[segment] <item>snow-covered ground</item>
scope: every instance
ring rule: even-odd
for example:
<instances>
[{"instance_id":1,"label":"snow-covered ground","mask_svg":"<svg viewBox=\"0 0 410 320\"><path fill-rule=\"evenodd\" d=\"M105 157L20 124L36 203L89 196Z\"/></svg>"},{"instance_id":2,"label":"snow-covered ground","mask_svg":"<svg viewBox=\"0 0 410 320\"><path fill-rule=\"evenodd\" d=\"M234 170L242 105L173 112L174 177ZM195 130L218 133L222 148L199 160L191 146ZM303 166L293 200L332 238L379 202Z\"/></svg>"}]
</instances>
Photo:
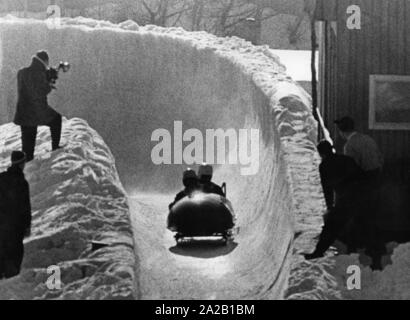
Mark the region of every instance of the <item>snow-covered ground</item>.
<instances>
[{"instance_id":1,"label":"snow-covered ground","mask_svg":"<svg viewBox=\"0 0 410 320\"><path fill-rule=\"evenodd\" d=\"M349 297L353 293L344 291L346 273L342 266L353 257L326 258L313 262L305 262L299 254L312 250L321 227L324 205L317 169L319 161L315 148L317 126L311 114L310 98L287 74L278 57L266 46L256 47L238 38L221 39L203 32L190 33L178 28L166 29L154 26L140 27L129 21L119 25L86 19L63 19L61 28L50 29L41 21L8 18L0 20L0 119L3 123L11 120L15 103L17 70L30 62L31 55L41 48L49 50L51 61L68 60L73 64L70 74L62 75L56 92L51 95L51 104L68 117L82 117L101 135L115 157L121 181L129 195L136 256L140 266L137 276L142 298L203 298L316 299ZM167 202L172 200L172 193L179 188L183 165L155 166L151 158L152 143L150 134L161 127L172 133L175 120L182 120L184 129L260 129L260 170L255 176L240 176L240 165L221 165L216 169L215 182L227 181L228 195L234 206L240 231L233 244L225 250L176 250L170 240L171 236L165 228ZM392 279L406 264L406 258L398 256L396 266L386 271L386 277ZM129 266L130 257L124 253L123 258L108 254L102 258L117 259L118 263ZM368 279L372 279L371 290L378 284L377 277L369 272ZM115 161L110 156L105 164L109 166ZM45 214L52 226L53 215ZM17 132L9 136L17 142ZM122 208L124 223L127 208ZM55 203L44 201L46 207ZM129 236L129 226L123 225Z\"/></svg>"},{"instance_id":2,"label":"snow-covered ground","mask_svg":"<svg viewBox=\"0 0 410 320\"><path fill-rule=\"evenodd\" d=\"M312 78L311 67L311 51L305 50L284 50L272 49L273 53L278 56L282 64L286 66L286 72L294 81L299 82L311 82ZM317 53L316 58L316 68L318 71L319 60L319 56Z\"/></svg>"},{"instance_id":3,"label":"snow-covered ground","mask_svg":"<svg viewBox=\"0 0 410 320\"><path fill-rule=\"evenodd\" d=\"M116 170L112 154L99 135L83 120L73 119L63 123L63 141L66 145L64 149L51 153L49 131L42 127L38 135L36 160L28 164L25 173L30 185L33 218L32 225L32 236L25 241L25 254L22 273L17 277L7 280L0 281L0 299L131 299L137 296L135 271L137 267L129 218L128 204ZM12 124L0 125L1 146L0 157L0 170L4 170L9 166L11 150L20 150L20 128ZM47 280L55 273L54 269L46 270L53 265L61 269L61 289L47 288ZM91 241L99 241L110 245L93 252L91 248Z\"/></svg>"}]
</instances>

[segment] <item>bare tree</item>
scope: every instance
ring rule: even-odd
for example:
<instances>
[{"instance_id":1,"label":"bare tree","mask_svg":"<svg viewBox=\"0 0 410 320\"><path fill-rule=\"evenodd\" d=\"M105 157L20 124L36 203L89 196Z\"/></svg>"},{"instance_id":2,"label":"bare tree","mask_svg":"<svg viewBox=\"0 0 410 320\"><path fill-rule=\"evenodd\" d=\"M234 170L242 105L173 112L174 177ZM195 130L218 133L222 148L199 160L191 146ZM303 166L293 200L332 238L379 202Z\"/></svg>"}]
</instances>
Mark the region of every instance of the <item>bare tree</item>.
<instances>
[{"instance_id":1,"label":"bare tree","mask_svg":"<svg viewBox=\"0 0 410 320\"><path fill-rule=\"evenodd\" d=\"M247 30L247 34L251 33L250 40L256 44L259 44L263 21L279 14L279 12L271 8L270 2L261 0L225 0L224 2L214 1L219 3L213 8L209 9L210 13L209 20L214 21L206 31L222 36L228 36L232 35L243 34L243 30Z\"/></svg>"},{"instance_id":2,"label":"bare tree","mask_svg":"<svg viewBox=\"0 0 410 320\"><path fill-rule=\"evenodd\" d=\"M204 16L205 6L205 1L203 0L191 0L193 1L190 14L191 16L191 21L190 30L192 31L196 31L201 29L202 21Z\"/></svg>"},{"instance_id":3,"label":"bare tree","mask_svg":"<svg viewBox=\"0 0 410 320\"><path fill-rule=\"evenodd\" d=\"M143 24L152 24L161 26L165 27L171 25L170 21L173 20L172 25L176 25L175 21L179 21L183 14L187 12L191 9L190 1L180 0L155 0L153 1L141 0L142 7L145 12L145 17L142 13Z\"/></svg>"},{"instance_id":4,"label":"bare tree","mask_svg":"<svg viewBox=\"0 0 410 320\"><path fill-rule=\"evenodd\" d=\"M262 31L262 26L264 21L280 14L290 15L291 17L285 20L290 44L295 44L307 32L305 25L308 8L312 7L313 0L64 0L64 4L75 10L76 14L108 19L117 23L128 19L132 19L141 25L152 24L167 27L180 26L191 31L203 30L221 36L227 36L236 35L244 37L259 45Z\"/></svg>"}]
</instances>

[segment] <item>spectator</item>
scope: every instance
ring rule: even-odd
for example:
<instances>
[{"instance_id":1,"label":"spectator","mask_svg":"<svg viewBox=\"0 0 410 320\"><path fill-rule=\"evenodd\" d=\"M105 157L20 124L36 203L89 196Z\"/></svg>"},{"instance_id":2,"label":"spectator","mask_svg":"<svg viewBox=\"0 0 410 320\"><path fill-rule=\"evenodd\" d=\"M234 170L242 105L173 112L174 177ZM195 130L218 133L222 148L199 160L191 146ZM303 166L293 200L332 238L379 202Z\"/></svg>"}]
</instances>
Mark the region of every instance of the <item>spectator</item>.
<instances>
[{"instance_id":1,"label":"spectator","mask_svg":"<svg viewBox=\"0 0 410 320\"><path fill-rule=\"evenodd\" d=\"M344 147L344 154L353 158L358 165L364 172L367 178L378 179L383 166L383 157L374 139L367 135L355 131L355 124L353 119L349 117L345 117L335 121L342 137L347 141Z\"/></svg>"},{"instance_id":2,"label":"spectator","mask_svg":"<svg viewBox=\"0 0 410 320\"><path fill-rule=\"evenodd\" d=\"M348 224L350 222L356 218L358 208L356 200L358 184L362 174L360 169L352 158L342 155L334 154L332 145L327 141L321 141L318 146L318 151L322 159L322 161L319 167L321 181L328 211L325 217L325 223L317 245L315 251L311 254L304 255L307 260L323 257L326 251L342 232Z\"/></svg>"},{"instance_id":3,"label":"spectator","mask_svg":"<svg viewBox=\"0 0 410 320\"><path fill-rule=\"evenodd\" d=\"M31 219L31 210L29 188L28 182L26 180L23 172L26 161L26 157L24 153L20 151L14 151L11 156L12 166L5 172L0 174L0 278L10 278L19 274L24 254L24 250L23 239L30 235Z\"/></svg>"},{"instance_id":4,"label":"spectator","mask_svg":"<svg viewBox=\"0 0 410 320\"><path fill-rule=\"evenodd\" d=\"M379 206L381 177L383 162L383 157L375 141L370 136L360 133L355 130L355 124L353 119L349 117L345 117L334 122L337 124L341 136L347 141L344 147L344 154L353 158L363 171L363 177L359 192L361 196L361 202L360 214L358 217L358 233L362 236L358 236L366 247L366 252L373 260L372 269L381 269L381 256L383 253L383 246L377 226L377 219Z\"/></svg>"},{"instance_id":5,"label":"spectator","mask_svg":"<svg viewBox=\"0 0 410 320\"><path fill-rule=\"evenodd\" d=\"M22 142L22 148L27 157L27 162L31 161L34 157L35 146L38 126L45 125L50 127L52 142L52 151L56 150L60 148L60 143L62 124L62 116L48 105L47 95L52 91L52 85L48 82L46 74L49 62L49 57L46 51L40 51L33 58L30 66L22 69L17 73L18 85L18 99L16 112L14 120L14 124L21 126Z\"/></svg>"}]
</instances>

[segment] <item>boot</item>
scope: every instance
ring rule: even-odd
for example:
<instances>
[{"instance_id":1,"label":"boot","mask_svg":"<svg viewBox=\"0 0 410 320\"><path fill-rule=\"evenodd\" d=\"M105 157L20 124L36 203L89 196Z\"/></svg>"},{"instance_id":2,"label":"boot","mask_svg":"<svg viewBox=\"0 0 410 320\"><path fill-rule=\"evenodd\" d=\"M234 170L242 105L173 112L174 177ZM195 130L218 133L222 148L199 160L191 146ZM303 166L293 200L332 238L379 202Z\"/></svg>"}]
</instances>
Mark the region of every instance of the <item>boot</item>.
<instances>
[{"instance_id":1,"label":"boot","mask_svg":"<svg viewBox=\"0 0 410 320\"><path fill-rule=\"evenodd\" d=\"M324 254L320 252L316 251L314 251L314 252L310 254L306 254L304 255L305 259L309 261L310 260L318 259L319 258L323 258L324 256Z\"/></svg>"}]
</instances>

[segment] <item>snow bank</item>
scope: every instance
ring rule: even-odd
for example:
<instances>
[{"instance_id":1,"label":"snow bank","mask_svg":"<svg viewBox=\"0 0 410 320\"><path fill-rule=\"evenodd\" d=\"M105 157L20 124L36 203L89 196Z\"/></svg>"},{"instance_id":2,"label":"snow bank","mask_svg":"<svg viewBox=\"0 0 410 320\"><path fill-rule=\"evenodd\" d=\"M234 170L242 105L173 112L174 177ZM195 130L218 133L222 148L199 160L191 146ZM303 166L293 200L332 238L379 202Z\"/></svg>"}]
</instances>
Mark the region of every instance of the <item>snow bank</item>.
<instances>
[{"instance_id":1,"label":"snow bank","mask_svg":"<svg viewBox=\"0 0 410 320\"><path fill-rule=\"evenodd\" d=\"M380 271L372 271L369 266L369 257L356 255L346 256L340 256L335 259L335 264L331 274L336 274L336 279L341 290L343 299L364 300L410 300L410 244L403 244L395 248L391 247L392 252L383 257L384 270ZM349 266L358 266L361 271L361 288L358 290L348 290L347 283L347 279L349 276L346 271Z\"/></svg>"},{"instance_id":2,"label":"snow bank","mask_svg":"<svg viewBox=\"0 0 410 320\"><path fill-rule=\"evenodd\" d=\"M312 262L299 262L293 272L291 279L291 286L288 291L288 299L338 299L361 300L410 300L410 277L409 273L410 263L410 243L398 246L390 247L387 255L383 257L383 271L372 271L369 266L371 261L369 257L357 254L348 256L344 255L337 256L330 258L325 258ZM352 276L352 272L347 270L352 267L358 267L359 273L354 283L361 288L348 289L348 278ZM312 275L313 275L322 280L313 284Z\"/></svg>"},{"instance_id":3,"label":"snow bank","mask_svg":"<svg viewBox=\"0 0 410 320\"><path fill-rule=\"evenodd\" d=\"M136 297L134 273L136 264L133 248L132 232L129 220L128 204L114 164L114 158L102 139L85 121L77 119L63 122L63 142L67 147L51 154L49 131L44 127L39 130L36 154L37 160L29 163L26 169L26 176L30 185L33 218L32 225L32 236L25 241L25 256L20 276L7 280L0 281L0 299L126 299ZM11 151L21 149L19 127L12 124L7 124L0 127L0 133L2 144L0 154L0 166L1 172L8 167ZM58 266L61 270L61 290L50 290L45 283L50 276L46 269L51 266ZM110 246L92 252L91 248L91 241L102 241Z\"/></svg>"},{"instance_id":4,"label":"snow bank","mask_svg":"<svg viewBox=\"0 0 410 320\"><path fill-rule=\"evenodd\" d=\"M68 60L73 64L70 74L61 76L57 91L51 95L51 104L68 117L80 117L86 119L104 139L115 156L121 179L130 194L151 191L168 193L180 187L181 165L154 166L150 156L152 147L151 135L154 130L164 128L172 133L174 120L182 120L184 129L260 129L260 170L255 176L240 176L240 166L221 165L217 168L214 179L218 182L227 181L229 195L235 209L241 231L236 240L240 245L229 256L230 275L223 276L227 281L216 281L215 285L224 285L213 297L226 298L253 298L262 299L283 298L290 272L290 287L287 295L321 297L321 292L310 296L310 287L327 289L328 283L322 284L324 272L319 274L300 263L297 253L305 246L315 245L311 238L318 232L324 205L318 180L317 166L318 160L315 150L316 124L311 114L310 99L305 92L286 75L284 67L267 46L256 47L236 37L221 39L203 32L190 33L178 28L166 29L154 26L139 27L129 21L119 26L88 19L64 19L60 29L48 29L44 22L32 20L26 21L8 18L0 21L0 121L9 122L14 112L16 93L16 70L30 62L31 55L41 48L49 50L51 61ZM152 237L150 230L136 220L137 247L150 247L151 243L140 243ZM300 285L306 275L310 278L308 285ZM299 236L295 246L293 240L295 229ZM150 278L147 274L141 273L140 278Z\"/></svg>"}]
</instances>

